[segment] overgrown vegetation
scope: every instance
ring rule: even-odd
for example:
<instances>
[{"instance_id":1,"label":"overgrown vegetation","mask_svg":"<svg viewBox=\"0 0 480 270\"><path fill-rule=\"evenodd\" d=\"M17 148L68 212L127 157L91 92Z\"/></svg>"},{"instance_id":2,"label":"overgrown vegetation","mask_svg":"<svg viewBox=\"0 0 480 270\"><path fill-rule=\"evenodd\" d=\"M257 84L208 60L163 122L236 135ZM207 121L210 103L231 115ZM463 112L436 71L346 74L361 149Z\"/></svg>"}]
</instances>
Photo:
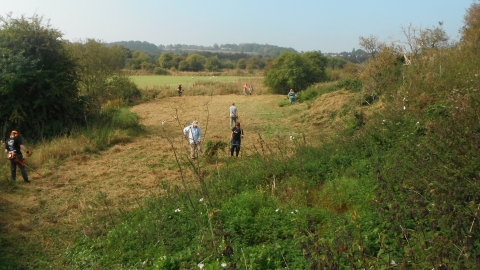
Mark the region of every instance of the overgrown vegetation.
<instances>
[{"instance_id":1,"label":"overgrown vegetation","mask_svg":"<svg viewBox=\"0 0 480 270\"><path fill-rule=\"evenodd\" d=\"M259 136L255 145L255 153L242 159L224 160L218 157L219 150L225 147L221 142L211 142L206 149L209 163L223 166L205 166L200 162L184 162L177 158L177 165L182 174L182 182L178 185L162 181L163 195L150 197L135 209L110 209L107 195L99 193L97 201L105 205L105 213L83 220L95 232L79 234L74 245L67 250L65 265L74 269L223 269L442 269L476 269L480 263L480 188L478 167L480 142L478 61L480 54L478 43L480 4L473 4L467 12L462 40L454 46L437 47L427 46L408 53L395 46L382 45L379 51L372 50L372 58L357 73L342 80L309 88L298 97L302 101L310 101L324 94L341 89L359 93L363 100L350 113L353 117L345 118L347 129L317 144L300 139L278 140L269 145ZM137 130L139 120L126 110L106 107L97 122ZM1 259L1 267L17 266L11 258ZM187 169L192 171L193 185L186 185ZM14 245L9 237L1 237L2 246ZM362 109L378 105L374 113L365 114ZM292 144L295 152L289 152Z\"/></svg>"},{"instance_id":2,"label":"overgrown vegetation","mask_svg":"<svg viewBox=\"0 0 480 270\"><path fill-rule=\"evenodd\" d=\"M468 43L473 28L478 30L469 18L477 14L480 6L475 3L467 13L464 41L452 48L424 48L410 57L412 62L407 65L399 60L397 48L386 46L364 67L360 78L365 97L377 97L359 105L368 106L381 102L379 112L366 118L361 114L355 118L363 124L315 148L299 143L294 158L284 154L281 148L261 144L257 148L266 150L237 163L229 163L206 179L199 176L198 187L180 188L168 185L165 196L150 199L143 207L122 216L121 220L98 237L80 237L76 245L68 251L68 263L79 268L102 268L106 267L180 269L204 268L209 269L229 268L266 269L355 269L359 268L440 269L476 269L480 263L478 211L480 207L478 174L480 131L478 116L479 88L477 60L479 56L476 42ZM359 81L342 81L336 86L358 91Z\"/></svg>"}]
</instances>

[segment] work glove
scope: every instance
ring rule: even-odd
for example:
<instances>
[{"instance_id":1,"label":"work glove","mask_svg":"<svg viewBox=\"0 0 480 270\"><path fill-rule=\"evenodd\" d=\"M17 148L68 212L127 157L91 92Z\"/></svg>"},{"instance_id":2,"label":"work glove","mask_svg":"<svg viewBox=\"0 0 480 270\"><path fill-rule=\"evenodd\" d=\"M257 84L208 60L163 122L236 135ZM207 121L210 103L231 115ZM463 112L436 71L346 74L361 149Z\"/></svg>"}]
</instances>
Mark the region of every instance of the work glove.
<instances>
[{"instance_id":1,"label":"work glove","mask_svg":"<svg viewBox=\"0 0 480 270\"><path fill-rule=\"evenodd\" d=\"M34 153L32 151L27 151L27 156L30 156Z\"/></svg>"}]
</instances>

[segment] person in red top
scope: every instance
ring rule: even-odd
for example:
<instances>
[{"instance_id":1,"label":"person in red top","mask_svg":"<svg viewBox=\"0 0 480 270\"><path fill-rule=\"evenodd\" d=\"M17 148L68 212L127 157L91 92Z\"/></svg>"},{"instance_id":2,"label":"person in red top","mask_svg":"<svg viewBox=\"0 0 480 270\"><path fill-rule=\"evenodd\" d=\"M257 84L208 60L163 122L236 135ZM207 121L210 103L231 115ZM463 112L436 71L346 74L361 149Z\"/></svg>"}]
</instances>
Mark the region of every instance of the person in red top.
<instances>
[{"instance_id":1,"label":"person in red top","mask_svg":"<svg viewBox=\"0 0 480 270\"><path fill-rule=\"evenodd\" d=\"M248 84L246 82L243 87L243 94L246 95L248 94L246 92L248 88Z\"/></svg>"},{"instance_id":2,"label":"person in red top","mask_svg":"<svg viewBox=\"0 0 480 270\"><path fill-rule=\"evenodd\" d=\"M21 150L25 151L29 157L32 155L32 152L28 151L26 147L23 144L22 140L19 136L18 131L12 130L9 138L5 142L5 150L8 154L8 157L10 161L11 175L12 180L16 182L16 170L17 164L20 169L23 178L25 183L31 183L28 179L28 175L25 169L25 161L22 154Z\"/></svg>"}]
</instances>

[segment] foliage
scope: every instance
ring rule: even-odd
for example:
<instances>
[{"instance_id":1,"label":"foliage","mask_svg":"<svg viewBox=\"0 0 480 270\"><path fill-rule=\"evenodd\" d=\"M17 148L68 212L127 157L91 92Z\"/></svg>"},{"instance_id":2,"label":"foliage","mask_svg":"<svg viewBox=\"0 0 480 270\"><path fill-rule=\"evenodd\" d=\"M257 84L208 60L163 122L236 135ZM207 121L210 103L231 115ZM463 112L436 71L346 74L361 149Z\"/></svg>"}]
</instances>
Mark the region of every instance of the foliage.
<instances>
[{"instance_id":1,"label":"foliage","mask_svg":"<svg viewBox=\"0 0 480 270\"><path fill-rule=\"evenodd\" d=\"M288 89L292 88L297 92L306 89L309 85L326 80L326 73L325 69L327 60L326 57L322 56L320 52L310 52L302 54L292 53L283 53L281 56L274 60L265 77L264 84L266 86L274 93L287 93Z\"/></svg>"},{"instance_id":2,"label":"foliage","mask_svg":"<svg viewBox=\"0 0 480 270\"><path fill-rule=\"evenodd\" d=\"M220 69L220 62L217 56L212 56L214 57L207 58L205 65L205 69L209 70L210 71L219 71Z\"/></svg>"},{"instance_id":3,"label":"foliage","mask_svg":"<svg viewBox=\"0 0 480 270\"><path fill-rule=\"evenodd\" d=\"M76 65L71 55L65 49L64 44L61 40L62 35L59 31L44 23L43 18L35 15L29 18L23 17L15 18L8 14L6 18L1 17L0 40L0 95L2 102L0 109L0 119L4 134L14 128L19 130L25 137L36 138L50 137L60 133L67 132L76 125L81 124L82 108L77 87L78 77L76 73Z\"/></svg>"},{"instance_id":4,"label":"foliage","mask_svg":"<svg viewBox=\"0 0 480 270\"><path fill-rule=\"evenodd\" d=\"M98 41L89 39L82 43L77 43L69 44L69 49L76 59L78 66L77 73L80 78L79 86L81 97L86 103L87 115L98 114L104 104L110 101L120 99L131 103L140 97L140 92L135 85L129 78L120 74L120 71L125 61L125 52L122 47L117 46L107 47Z\"/></svg>"}]
</instances>

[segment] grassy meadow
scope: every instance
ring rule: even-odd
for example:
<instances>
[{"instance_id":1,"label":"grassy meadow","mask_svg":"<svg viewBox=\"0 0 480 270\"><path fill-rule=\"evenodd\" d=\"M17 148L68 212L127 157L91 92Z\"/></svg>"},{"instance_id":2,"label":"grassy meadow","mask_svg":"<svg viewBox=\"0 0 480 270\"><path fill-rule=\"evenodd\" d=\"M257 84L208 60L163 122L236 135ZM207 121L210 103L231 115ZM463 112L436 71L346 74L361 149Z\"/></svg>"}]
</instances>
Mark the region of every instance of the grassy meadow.
<instances>
[{"instance_id":1,"label":"grassy meadow","mask_svg":"<svg viewBox=\"0 0 480 270\"><path fill-rule=\"evenodd\" d=\"M201 75L196 75L188 76L184 75L168 76L159 76L151 75L147 76L138 75L129 77L142 89L149 88L160 88L165 87L172 88L176 89L179 84L182 84L183 87L187 89L191 87L196 84L208 82L229 83L237 83L240 90L244 83L249 83L253 81L257 81L261 77L253 76L229 76Z\"/></svg>"}]
</instances>

